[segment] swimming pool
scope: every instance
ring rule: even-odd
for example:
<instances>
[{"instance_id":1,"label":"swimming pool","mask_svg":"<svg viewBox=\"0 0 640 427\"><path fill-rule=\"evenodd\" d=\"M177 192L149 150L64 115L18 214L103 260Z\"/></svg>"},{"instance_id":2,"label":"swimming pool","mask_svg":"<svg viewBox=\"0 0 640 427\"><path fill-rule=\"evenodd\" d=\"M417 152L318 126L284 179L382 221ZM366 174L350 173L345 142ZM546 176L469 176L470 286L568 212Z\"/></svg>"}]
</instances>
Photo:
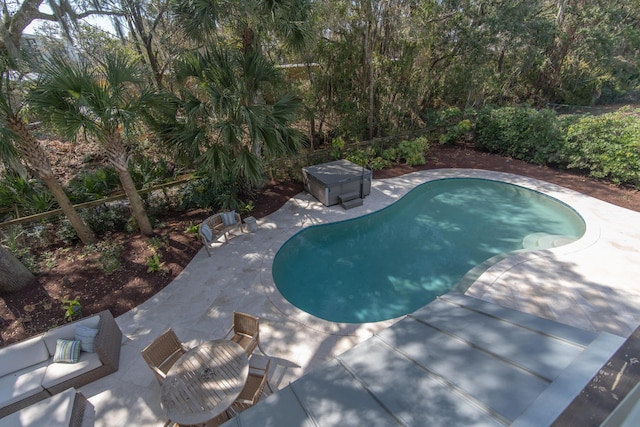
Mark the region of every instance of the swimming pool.
<instances>
[{"instance_id":1,"label":"swimming pool","mask_svg":"<svg viewBox=\"0 0 640 427\"><path fill-rule=\"evenodd\" d=\"M492 257L515 251L556 246L573 241L584 234L585 224L579 215L563 203L542 194L511 184L476 178L452 178L428 182L417 187L395 203L379 211L351 220L306 228L286 241L275 256L272 268L273 278L280 293L293 305L317 317L335 322L360 323L386 320L412 312L452 289L467 272Z\"/></svg>"}]
</instances>

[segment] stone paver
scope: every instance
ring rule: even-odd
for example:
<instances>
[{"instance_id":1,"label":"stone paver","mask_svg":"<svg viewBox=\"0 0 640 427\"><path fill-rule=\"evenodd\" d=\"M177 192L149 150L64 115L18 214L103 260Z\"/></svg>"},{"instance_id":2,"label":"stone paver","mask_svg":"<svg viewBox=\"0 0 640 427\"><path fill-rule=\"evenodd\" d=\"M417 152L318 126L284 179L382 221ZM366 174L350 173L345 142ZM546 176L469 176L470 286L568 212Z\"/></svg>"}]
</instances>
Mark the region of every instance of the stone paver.
<instances>
[{"instance_id":1,"label":"stone paver","mask_svg":"<svg viewBox=\"0 0 640 427\"><path fill-rule=\"evenodd\" d=\"M308 194L302 193L293 198L278 211L258 221L258 232L239 235L214 250L210 258L202 249L178 278L151 299L117 319L124 335L119 371L80 389L96 408L96 426L163 426L167 420L160 407L160 387L140 356L140 350L170 326L186 344L192 346L206 340L224 337L230 327L233 310L244 311L261 317L261 341L272 362L271 387L279 389L379 331L391 325L394 321L357 325L327 322L313 317L290 305L275 288L271 274L271 263L279 247L294 234L307 226L348 219L381 209L397 200L417 185L430 180L451 177L474 177L501 180L544 192L574 207L587 222L587 231L583 239L563 247L509 257L488 269L467 291L468 295L591 331L607 331L626 338L640 322L640 285L637 280L640 270L640 213L627 210L542 181L510 174L475 170L448 169L424 171L386 180L375 180L363 206L346 211L339 206L325 207Z\"/></svg>"}]
</instances>

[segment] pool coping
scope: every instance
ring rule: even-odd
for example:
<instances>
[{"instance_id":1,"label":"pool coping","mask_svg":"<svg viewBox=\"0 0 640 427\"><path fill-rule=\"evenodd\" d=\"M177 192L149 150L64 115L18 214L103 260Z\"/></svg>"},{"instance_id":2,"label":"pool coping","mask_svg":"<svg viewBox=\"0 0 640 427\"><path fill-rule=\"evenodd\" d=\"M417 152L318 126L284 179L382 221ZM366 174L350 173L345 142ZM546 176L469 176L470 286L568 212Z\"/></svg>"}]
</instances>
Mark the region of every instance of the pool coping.
<instances>
[{"instance_id":1,"label":"pool coping","mask_svg":"<svg viewBox=\"0 0 640 427\"><path fill-rule=\"evenodd\" d=\"M578 252L590 247L600 238L600 227L597 218L593 217L588 208L591 197L555 184L529 177L509 173L474 169L434 169L410 173L400 177L385 179L373 179L371 193L360 208L344 211L339 205L327 207L307 193L300 193L286 203L297 205L317 204L314 210L325 211L330 214L342 214L319 216L282 240L275 243L268 255L263 258L261 267L260 280L267 299L284 315L290 319L314 330L326 333L342 335L358 334L362 325L371 325L377 330L386 328L407 316L405 315L384 321L359 324L352 324L327 321L305 312L291 304L279 291L275 285L271 269L274 257L281 245L294 235L309 226L337 222L355 218L379 211L397 201L417 186L432 181L453 178L469 178L484 179L503 182L522 187L546 195L563 203L578 213L585 223L585 232L581 238L569 244L554 248L535 250L524 250L508 255L489 267L471 284L464 289L454 286L453 292L466 291L467 295L480 298L501 276L515 267L533 260ZM466 274L460 282L465 280ZM258 225L263 221L259 220Z\"/></svg>"}]
</instances>

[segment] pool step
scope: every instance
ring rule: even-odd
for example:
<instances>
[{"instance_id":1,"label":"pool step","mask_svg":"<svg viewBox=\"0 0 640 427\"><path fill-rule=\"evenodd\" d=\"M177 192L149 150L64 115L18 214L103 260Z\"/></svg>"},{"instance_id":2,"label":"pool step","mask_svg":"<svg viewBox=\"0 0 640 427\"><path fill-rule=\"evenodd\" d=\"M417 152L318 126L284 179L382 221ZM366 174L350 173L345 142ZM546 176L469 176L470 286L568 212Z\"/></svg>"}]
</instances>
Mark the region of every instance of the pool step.
<instances>
[{"instance_id":1,"label":"pool step","mask_svg":"<svg viewBox=\"0 0 640 427\"><path fill-rule=\"evenodd\" d=\"M570 236L558 235L550 234L542 232L537 233L532 233L524 237L522 244L524 249L547 249L566 245L575 241L576 239Z\"/></svg>"},{"instance_id":2,"label":"pool step","mask_svg":"<svg viewBox=\"0 0 640 427\"><path fill-rule=\"evenodd\" d=\"M360 192L352 192L348 193L345 193L338 196L341 206L346 210L359 206L363 205L363 200L360 196Z\"/></svg>"}]
</instances>

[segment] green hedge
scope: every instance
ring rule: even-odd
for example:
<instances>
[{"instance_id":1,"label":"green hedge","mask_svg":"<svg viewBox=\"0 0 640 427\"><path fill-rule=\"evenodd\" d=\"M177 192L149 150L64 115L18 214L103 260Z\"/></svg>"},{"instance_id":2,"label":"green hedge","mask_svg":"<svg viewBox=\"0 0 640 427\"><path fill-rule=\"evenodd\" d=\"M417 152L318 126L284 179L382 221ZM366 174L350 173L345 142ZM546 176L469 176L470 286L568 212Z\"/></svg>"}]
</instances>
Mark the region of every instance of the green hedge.
<instances>
[{"instance_id":1,"label":"green hedge","mask_svg":"<svg viewBox=\"0 0 640 427\"><path fill-rule=\"evenodd\" d=\"M622 109L616 112L595 116L586 116L567 126L566 135L565 155L568 167L588 171L589 175L595 178L612 180L616 185L625 184L640 188L640 110Z\"/></svg>"},{"instance_id":2,"label":"green hedge","mask_svg":"<svg viewBox=\"0 0 640 427\"><path fill-rule=\"evenodd\" d=\"M554 163L559 160L558 156L561 151L563 143L563 136L556 113L548 109L538 110L528 107L507 107L497 109L485 108L479 112L475 127L475 143L477 148L536 164L543 164Z\"/></svg>"},{"instance_id":3,"label":"green hedge","mask_svg":"<svg viewBox=\"0 0 640 427\"><path fill-rule=\"evenodd\" d=\"M507 107L496 109L486 108L479 112L475 126L474 140L476 148L536 164L557 166L584 171L594 178L609 180L618 185L627 185L640 188L640 109L623 108L615 112L596 116L584 115L568 116L560 119L553 110L545 109L539 111L528 107Z\"/></svg>"}]
</instances>

